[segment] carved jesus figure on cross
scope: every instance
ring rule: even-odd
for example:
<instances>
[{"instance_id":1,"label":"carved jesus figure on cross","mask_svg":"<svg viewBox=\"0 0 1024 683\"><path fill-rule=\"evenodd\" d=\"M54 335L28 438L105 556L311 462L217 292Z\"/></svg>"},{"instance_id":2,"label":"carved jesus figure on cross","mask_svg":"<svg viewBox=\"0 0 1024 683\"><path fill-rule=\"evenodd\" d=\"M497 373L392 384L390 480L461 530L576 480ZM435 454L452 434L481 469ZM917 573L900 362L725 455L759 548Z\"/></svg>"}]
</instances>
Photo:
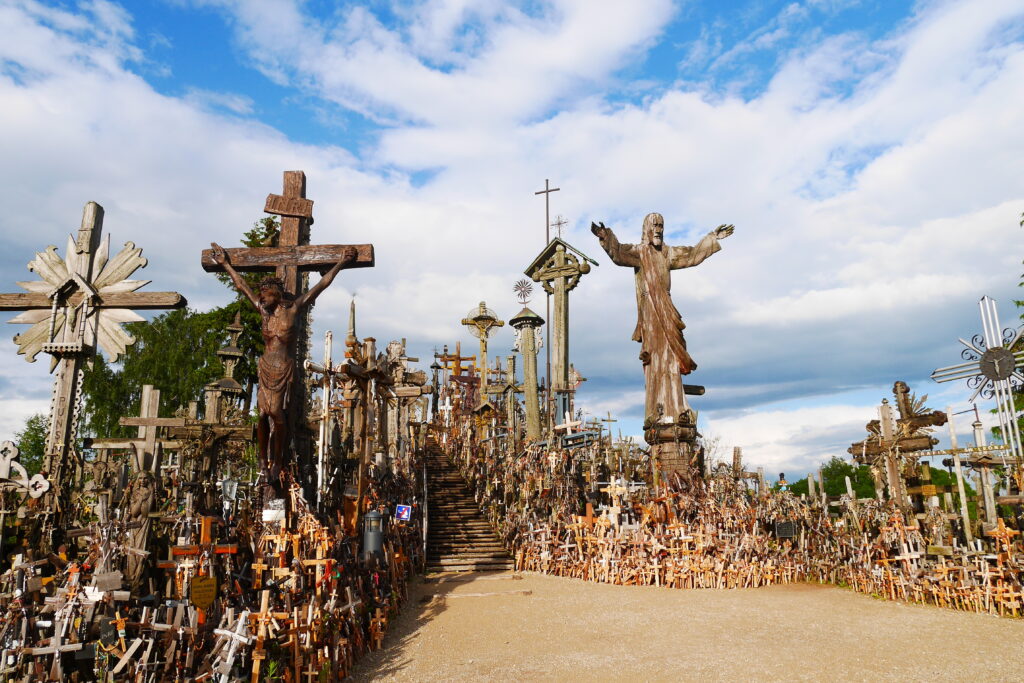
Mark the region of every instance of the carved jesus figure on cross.
<instances>
[{"instance_id":1,"label":"carved jesus figure on cross","mask_svg":"<svg viewBox=\"0 0 1024 683\"><path fill-rule=\"evenodd\" d=\"M301 313L330 285L341 270L357 262L358 252L354 246L344 247L342 259L335 263L316 284L293 300L286 299L282 280L274 276L264 278L259 285L258 297L232 265L226 251L215 243L211 243L213 261L225 270L238 290L248 298L260 313L262 320L262 334L265 344L264 354L258 360L258 382L257 405L259 413L257 425L258 446L261 470L268 474L270 485L278 486L284 466L284 455L289 435L285 411L295 370L295 361L290 352Z\"/></svg>"}]
</instances>

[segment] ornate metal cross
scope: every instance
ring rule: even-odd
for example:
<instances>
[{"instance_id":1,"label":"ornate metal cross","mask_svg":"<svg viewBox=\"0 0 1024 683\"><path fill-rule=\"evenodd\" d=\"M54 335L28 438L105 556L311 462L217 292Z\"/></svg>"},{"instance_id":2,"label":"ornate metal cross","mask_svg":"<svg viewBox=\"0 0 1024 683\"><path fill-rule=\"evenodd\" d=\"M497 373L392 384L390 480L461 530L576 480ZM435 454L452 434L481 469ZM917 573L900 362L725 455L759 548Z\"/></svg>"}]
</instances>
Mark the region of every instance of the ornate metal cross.
<instances>
[{"instance_id":1,"label":"ornate metal cross","mask_svg":"<svg viewBox=\"0 0 1024 683\"><path fill-rule=\"evenodd\" d=\"M960 356L967 362L935 370L930 377L940 383L966 379L968 387L975 390L969 401L973 402L978 398L995 399L998 417L1004 443L1008 446L1011 454L1019 463L1024 455L1013 397L1014 387L1024 386L1024 350L1014 353L1013 349L1024 334L1024 325L1017 329L1001 327L995 301L986 295L979 302L983 332L973 336L969 342L960 337L959 342L965 347Z\"/></svg>"}]
</instances>

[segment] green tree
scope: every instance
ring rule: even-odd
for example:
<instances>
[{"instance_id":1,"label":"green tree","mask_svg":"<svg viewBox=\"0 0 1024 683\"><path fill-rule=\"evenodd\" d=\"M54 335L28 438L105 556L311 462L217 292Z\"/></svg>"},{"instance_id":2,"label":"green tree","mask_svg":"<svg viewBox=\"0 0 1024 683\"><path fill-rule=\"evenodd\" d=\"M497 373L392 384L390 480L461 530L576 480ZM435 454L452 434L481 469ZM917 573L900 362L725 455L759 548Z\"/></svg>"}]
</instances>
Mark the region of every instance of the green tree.
<instances>
[{"instance_id":1,"label":"green tree","mask_svg":"<svg viewBox=\"0 0 1024 683\"><path fill-rule=\"evenodd\" d=\"M825 485L825 491L827 495L837 497L846 493L845 477L849 476L857 498L867 498L875 496L875 487L868 465L856 466L834 455L830 460L822 465L821 470ZM791 483L788 490L797 495L810 493L808 482L806 477Z\"/></svg>"},{"instance_id":2,"label":"green tree","mask_svg":"<svg viewBox=\"0 0 1024 683\"><path fill-rule=\"evenodd\" d=\"M108 437L125 437L134 429L122 427L118 424L120 417L139 413L142 386L149 383L161 391L161 416L167 416L201 398L203 386L222 375L223 367L216 353L227 341L227 327L238 317L243 328L237 345L244 354L236 368L235 379L247 389L243 407L248 412L257 378L257 359L263 351L260 316L250 303L235 291L226 275L218 273L218 279L230 287L235 296L229 304L204 313L188 309L173 311L156 316L152 321L128 324L125 329L137 340L116 364L110 365L99 355L85 373L83 391L85 398L85 428L92 435ZM280 228L277 216L270 216L256 222L241 240L248 247L277 246ZM247 273L242 276L254 287L264 275L257 273Z\"/></svg>"},{"instance_id":3,"label":"green tree","mask_svg":"<svg viewBox=\"0 0 1024 683\"><path fill-rule=\"evenodd\" d=\"M87 431L96 436L119 437L128 436L130 428L121 427L118 423L120 417L139 413L142 386L149 383L161 391L160 416L171 416L177 410L200 398L204 385L222 375L222 367L215 352L224 344L226 336L221 313L198 313L189 309L180 309L159 315L149 322L132 323L125 327L136 340L116 365L109 365L101 355L96 357L93 367L85 371L83 386Z\"/></svg>"},{"instance_id":4,"label":"green tree","mask_svg":"<svg viewBox=\"0 0 1024 683\"><path fill-rule=\"evenodd\" d=\"M39 472L42 466L48 429L48 419L44 414L38 413L27 418L23 429L15 434L16 444L20 453L18 460L26 470L30 477Z\"/></svg>"}]
</instances>

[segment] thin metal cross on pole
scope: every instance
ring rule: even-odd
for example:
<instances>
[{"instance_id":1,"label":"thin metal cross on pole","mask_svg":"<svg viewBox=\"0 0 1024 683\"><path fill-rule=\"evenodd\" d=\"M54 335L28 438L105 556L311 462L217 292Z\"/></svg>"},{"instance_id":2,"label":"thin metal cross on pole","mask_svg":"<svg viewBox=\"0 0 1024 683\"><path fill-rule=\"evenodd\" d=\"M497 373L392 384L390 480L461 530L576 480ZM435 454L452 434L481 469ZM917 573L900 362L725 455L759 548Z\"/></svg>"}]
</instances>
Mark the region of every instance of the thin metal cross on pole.
<instances>
[{"instance_id":1,"label":"thin metal cross on pole","mask_svg":"<svg viewBox=\"0 0 1024 683\"><path fill-rule=\"evenodd\" d=\"M568 223L562 215L557 215L555 220L552 224L557 230L558 234L558 238L562 238L562 230L564 226Z\"/></svg>"},{"instance_id":2,"label":"thin metal cross on pole","mask_svg":"<svg viewBox=\"0 0 1024 683\"><path fill-rule=\"evenodd\" d=\"M540 191L536 191L535 195L545 194L545 215L546 237L545 246L550 242L550 193L557 191L560 191L560 188L551 188L549 184L549 179L545 179L545 189Z\"/></svg>"},{"instance_id":3,"label":"thin metal cross on pole","mask_svg":"<svg viewBox=\"0 0 1024 683\"><path fill-rule=\"evenodd\" d=\"M551 355L550 332L551 308L551 296L549 292L546 298L545 340L546 354L546 375L545 377L547 389L546 393L547 415L551 415L550 405L552 400L551 389ZM550 188L549 179L545 179L545 189L540 191L536 191L535 195L543 194L545 199L545 223L546 237L545 246L551 242L550 231L551 224L550 219L550 193L561 190L558 188Z\"/></svg>"}]
</instances>

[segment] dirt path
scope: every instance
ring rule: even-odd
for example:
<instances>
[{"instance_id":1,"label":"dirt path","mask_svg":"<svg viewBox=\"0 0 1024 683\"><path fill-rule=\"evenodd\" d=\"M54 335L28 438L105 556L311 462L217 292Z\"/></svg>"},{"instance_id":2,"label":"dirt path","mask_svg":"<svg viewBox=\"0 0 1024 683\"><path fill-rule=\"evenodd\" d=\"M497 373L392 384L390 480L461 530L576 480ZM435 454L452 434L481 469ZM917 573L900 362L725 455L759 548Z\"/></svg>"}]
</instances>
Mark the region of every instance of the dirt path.
<instances>
[{"instance_id":1,"label":"dirt path","mask_svg":"<svg viewBox=\"0 0 1024 683\"><path fill-rule=\"evenodd\" d=\"M430 681L581 680L596 681L703 680L1019 680L1024 674L1024 622L883 601L837 588L803 585L732 591L690 591L640 587L621 587L529 574L518 580L495 580L487 574L438 583L413 583L409 603L389 630L384 650L368 655L354 671L355 680ZM465 594L496 592L506 594L472 597ZM449 595L425 603L431 594ZM532 591L527 596L510 591Z\"/></svg>"}]
</instances>

